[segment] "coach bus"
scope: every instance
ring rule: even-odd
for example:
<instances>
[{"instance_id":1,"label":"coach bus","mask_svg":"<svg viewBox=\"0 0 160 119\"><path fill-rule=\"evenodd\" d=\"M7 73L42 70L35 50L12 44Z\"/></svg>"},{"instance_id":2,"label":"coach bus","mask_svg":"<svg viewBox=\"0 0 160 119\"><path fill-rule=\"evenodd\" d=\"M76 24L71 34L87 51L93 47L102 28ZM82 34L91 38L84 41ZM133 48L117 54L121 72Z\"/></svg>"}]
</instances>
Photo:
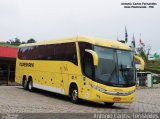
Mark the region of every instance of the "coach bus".
<instances>
[{"instance_id":1,"label":"coach bus","mask_svg":"<svg viewBox=\"0 0 160 119\"><path fill-rule=\"evenodd\" d=\"M135 95L135 88L136 84L135 79L135 71L134 58L133 53L128 45L122 43L115 40L104 39L100 38L95 38L84 36L79 36L73 37L51 40L35 43L25 44L19 46L18 55L16 62L16 82L20 84L27 90L31 91L35 88L57 93L65 95L70 97L73 103L78 103L80 99L96 102L103 102L107 105L110 106L117 102L120 103L129 103L133 102Z\"/></svg>"}]
</instances>

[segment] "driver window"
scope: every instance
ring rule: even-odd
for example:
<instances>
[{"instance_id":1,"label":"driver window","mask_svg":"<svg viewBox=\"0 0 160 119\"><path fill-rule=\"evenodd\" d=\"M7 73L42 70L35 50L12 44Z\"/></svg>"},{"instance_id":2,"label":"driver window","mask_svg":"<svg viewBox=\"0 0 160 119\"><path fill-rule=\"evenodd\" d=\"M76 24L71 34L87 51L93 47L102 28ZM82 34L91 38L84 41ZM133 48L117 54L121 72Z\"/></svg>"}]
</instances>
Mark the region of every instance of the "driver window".
<instances>
[{"instance_id":1,"label":"driver window","mask_svg":"<svg viewBox=\"0 0 160 119\"><path fill-rule=\"evenodd\" d=\"M92 45L88 43L83 42L79 42L80 57L81 61L81 67L83 74L90 78L93 78L93 59L91 54L86 52L85 49L92 49Z\"/></svg>"},{"instance_id":2,"label":"driver window","mask_svg":"<svg viewBox=\"0 0 160 119\"><path fill-rule=\"evenodd\" d=\"M92 55L86 52L85 54L85 58L84 61L85 59L84 64L84 73L87 75L85 76L92 77L93 71L93 60Z\"/></svg>"}]
</instances>

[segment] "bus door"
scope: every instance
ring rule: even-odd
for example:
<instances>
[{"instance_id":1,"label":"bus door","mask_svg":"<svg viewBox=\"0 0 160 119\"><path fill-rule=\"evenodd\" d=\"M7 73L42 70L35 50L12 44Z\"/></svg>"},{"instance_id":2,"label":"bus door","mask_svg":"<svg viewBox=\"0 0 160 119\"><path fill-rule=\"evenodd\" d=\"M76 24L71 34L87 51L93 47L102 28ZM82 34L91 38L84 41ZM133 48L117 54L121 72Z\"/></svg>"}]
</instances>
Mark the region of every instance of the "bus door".
<instances>
[{"instance_id":1,"label":"bus door","mask_svg":"<svg viewBox=\"0 0 160 119\"><path fill-rule=\"evenodd\" d=\"M83 83L84 93L84 97L85 99L89 99L91 96L92 92L91 88L92 80L91 80L93 76L93 62L92 55L86 52L85 54L86 58L85 56L83 59L82 69L85 75L84 77L83 75Z\"/></svg>"},{"instance_id":2,"label":"bus door","mask_svg":"<svg viewBox=\"0 0 160 119\"><path fill-rule=\"evenodd\" d=\"M61 77L60 84L62 89L62 93L63 91L66 95L68 91L67 92L68 86L68 67L66 63L62 63L60 68L61 72Z\"/></svg>"}]
</instances>

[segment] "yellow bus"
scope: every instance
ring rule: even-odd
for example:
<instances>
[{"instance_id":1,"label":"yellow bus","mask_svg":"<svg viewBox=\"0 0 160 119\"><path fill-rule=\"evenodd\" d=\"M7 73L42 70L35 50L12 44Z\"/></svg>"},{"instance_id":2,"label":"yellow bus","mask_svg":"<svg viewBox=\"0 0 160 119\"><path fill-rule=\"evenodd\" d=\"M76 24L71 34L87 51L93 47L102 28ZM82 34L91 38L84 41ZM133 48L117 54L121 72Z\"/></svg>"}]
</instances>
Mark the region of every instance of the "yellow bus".
<instances>
[{"instance_id":1,"label":"yellow bus","mask_svg":"<svg viewBox=\"0 0 160 119\"><path fill-rule=\"evenodd\" d=\"M115 40L104 39L100 38L95 38L84 36L79 36L73 37L51 40L35 43L25 44L19 46L18 55L16 62L16 82L20 84L27 90L31 91L35 88L57 93L65 95L70 97L73 103L78 103L80 99L88 100L95 102L103 102L107 105L110 106L117 102L120 103L129 103L133 102L135 95L135 69L133 53L129 46Z\"/></svg>"}]
</instances>

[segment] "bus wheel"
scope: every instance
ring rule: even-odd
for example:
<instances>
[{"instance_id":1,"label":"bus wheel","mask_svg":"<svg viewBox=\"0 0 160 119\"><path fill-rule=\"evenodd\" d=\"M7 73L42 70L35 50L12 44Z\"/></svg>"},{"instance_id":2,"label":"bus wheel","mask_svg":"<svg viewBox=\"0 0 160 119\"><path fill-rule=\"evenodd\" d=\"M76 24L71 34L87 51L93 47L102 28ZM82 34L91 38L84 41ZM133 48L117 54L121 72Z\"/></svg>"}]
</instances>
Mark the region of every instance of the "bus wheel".
<instances>
[{"instance_id":1,"label":"bus wheel","mask_svg":"<svg viewBox=\"0 0 160 119\"><path fill-rule=\"evenodd\" d=\"M115 103L105 102L104 103L106 107L112 107L114 104Z\"/></svg>"},{"instance_id":2,"label":"bus wheel","mask_svg":"<svg viewBox=\"0 0 160 119\"><path fill-rule=\"evenodd\" d=\"M31 93L33 90L33 84L32 79L29 79L28 84L28 89Z\"/></svg>"},{"instance_id":3,"label":"bus wheel","mask_svg":"<svg viewBox=\"0 0 160 119\"><path fill-rule=\"evenodd\" d=\"M25 85L26 76L23 76L22 83L22 87L26 86Z\"/></svg>"},{"instance_id":4,"label":"bus wheel","mask_svg":"<svg viewBox=\"0 0 160 119\"><path fill-rule=\"evenodd\" d=\"M28 81L26 79L22 82L25 83L23 85L25 90L28 90Z\"/></svg>"},{"instance_id":5,"label":"bus wheel","mask_svg":"<svg viewBox=\"0 0 160 119\"><path fill-rule=\"evenodd\" d=\"M79 101L78 94L78 90L77 86L73 86L72 88L71 86L70 95L71 99L73 103L77 104Z\"/></svg>"}]
</instances>

